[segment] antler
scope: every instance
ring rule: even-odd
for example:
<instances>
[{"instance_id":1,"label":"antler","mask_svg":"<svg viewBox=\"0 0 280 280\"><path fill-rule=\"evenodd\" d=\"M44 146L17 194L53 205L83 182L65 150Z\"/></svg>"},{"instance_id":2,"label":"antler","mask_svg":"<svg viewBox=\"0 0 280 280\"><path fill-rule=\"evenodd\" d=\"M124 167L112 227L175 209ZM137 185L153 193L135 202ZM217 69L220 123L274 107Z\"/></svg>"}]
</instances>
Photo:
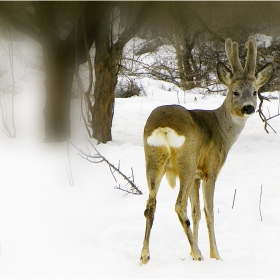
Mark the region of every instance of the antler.
<instances>
[{"instance_id":1,"label":"antler","mask_svg":"<svg viewBox=\"0 0 280 280\"><path fill-rule=\"evenodd\" d=\"M247 55L244 71L239 58L238 49L238 45L236 42L232 42L232 40L228 38L225 43L225 50L229 61L232 68L233 74L236 78L247 77L251 77L253 78L255 74L256 61L257 53L256 40L254 36L250 36L248 40L245 45L248 50Z\"/></svg>"},{"instance_id":2,"label":"antler","mask_svg":"<svg viewBox=\"0 0 280 280\"><path fill-rule=\"evenodd\" d=\"M246 62L244 70L244 76L249 77L254 77L255 73L256 63L257 51L256 40L254 36L250 36L248 40L245 45L247 49L248 49L247 54Z\"/></svg>"},{"instance_id":3,"label":"antler","mask_svg":"<svg viewBox=\"0 0 280 280\"><path fill-rule=\"evenodd\" d=\"M243 68L239 59L238 48L238 44L235 42L231 42L233 41L229 38L228 38L225 43L225 50L229 61L232 68L233 74L236 78L239 77L241 77L243 74L244 73Z\"/></svg>"}]
</instances>

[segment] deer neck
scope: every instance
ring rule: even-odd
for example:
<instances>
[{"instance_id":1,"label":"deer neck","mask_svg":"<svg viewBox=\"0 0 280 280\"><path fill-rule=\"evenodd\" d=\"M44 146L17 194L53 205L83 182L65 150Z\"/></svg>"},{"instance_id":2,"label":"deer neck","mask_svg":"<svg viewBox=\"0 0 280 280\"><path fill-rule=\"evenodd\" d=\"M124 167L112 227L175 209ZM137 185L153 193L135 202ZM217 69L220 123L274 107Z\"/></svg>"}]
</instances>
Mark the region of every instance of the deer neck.
<instances>
[{"instance_id":1,"label":"deer neck","mask_svg":"<svg viewBox=\"0 0 280 280\"><path fill-rule=\"evenodd\" d=\"M222 134L223 139L225 139L225 143L228 147L229 150L232 145L233 145L239 136L244 127L246 123L247 119L243 119L239 117L233 115L231 112L230 104L228 104L229 100L226 98L222 105L219 108L215 110L215 114L218 120L220 133Z\"/></svg>"}]
</instances>

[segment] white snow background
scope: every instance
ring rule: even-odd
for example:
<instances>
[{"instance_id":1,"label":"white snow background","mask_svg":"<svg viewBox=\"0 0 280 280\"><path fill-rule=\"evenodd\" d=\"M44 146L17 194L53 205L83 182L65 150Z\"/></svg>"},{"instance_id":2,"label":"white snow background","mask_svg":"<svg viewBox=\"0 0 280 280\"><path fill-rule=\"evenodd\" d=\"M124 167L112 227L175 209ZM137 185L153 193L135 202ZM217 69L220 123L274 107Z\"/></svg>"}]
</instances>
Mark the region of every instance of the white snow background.
<instances>
[{"instance_id":1,"label":"white snow background","mask_svg":"<svg viewBox=\"0 0 280 280\"><path fill-rule=\"evenodd\" d=\"M145 218L143 214L148 196L142 135L146 119L155 107L165 104L178 104L178 95L181 104L187 108L215 109L222 104L224 97L215 95L204 98L199 92L188 92L184 103L184 94L173 85L145 78L140 81L148 95L126 99L116 98L112 131L113 141L106 144L96 145L98 151L117 167L120 160L120 169L129 176L132 166L136 184L144 195L128 195L114 188L116 184L107 165L103 163L93 164L80 157L76 149L70 145L68 158L66 143L56 144L43 144L43 117L42 112L44 104L43 83L34 73L29 73L31 78L21 83L15 96L15 123L17 130L17 139L8 139L1 126L0 137L0 279L70 278L155 279L236 278L280 278L280 136L280 117L270 121L277 133L266 133L257 113L249 119L244 130L230 152L216 184L214 209L217 244L222 261L210 259L208 234L203 213L199 233L199 246L205 259L202 263L193 261L189 254L190 247L174 209L179 185L172 191L164 177L157 198L157 207L150 242L151 261L146 265L140 266L140 256L145 229ZM86 139L77 100L73 100L73 133L71 141L82 150L94 152ZM265 113L268 106L271 116L278 111L278 99L265 104ZM69 184L69 161L74 184ZM119 183L124 184L121 178L117 176ZM261 206L259 200L262 186ZM204 202L201 195L201 209ZM232 208L235 189L235 202Z\"/></svg>"}]
</instances>

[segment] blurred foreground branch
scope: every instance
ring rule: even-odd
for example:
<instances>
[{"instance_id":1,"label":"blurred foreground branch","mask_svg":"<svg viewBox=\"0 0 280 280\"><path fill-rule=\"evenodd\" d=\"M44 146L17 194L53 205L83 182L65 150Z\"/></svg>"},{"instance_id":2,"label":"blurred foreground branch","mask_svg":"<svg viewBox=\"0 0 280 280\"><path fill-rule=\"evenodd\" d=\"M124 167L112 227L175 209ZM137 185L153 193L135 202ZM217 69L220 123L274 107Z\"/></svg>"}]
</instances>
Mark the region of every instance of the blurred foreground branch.
<instances>
[{"instance_id":1,"label":"blurred foreground branch","mask_svg":"<svg viewBox=\"0 0 280 280\"><path fill-rule=\"evenodd\" d=\"M7 51L1 42L0 43L1 47L5 54L8 58L10 67L11 75L11 85L9 85L6 89L1 88L0 104L1 116L2 124L5 132L9 138L16 138L16 131L14 117L14 104L15 88L14 67L14 51L13 42L11 39L11 35L10 26L9 29L9 34L10 42ZM11 96L9 112L8 117L7 114L8 111L5 104L5 96L7 96L5 91L10 87L11 86ZM8 119L10 119L10 126L8 123Z\"/></svg>"},{"instance_id":2,"label":"blurred foreground branch","mask_svg":"<svg viewBox=\"0 0 280 280\"><path fill-rule=\"evenodd\" d=\"M0 106L1 116L2 124L4 128L4 132L6 133L9 138L13 138L13 135L7 123L7 119L6 112L5 103L3 98L3 94L1 94L0 97Z\"/></svg>"}]
</instances>

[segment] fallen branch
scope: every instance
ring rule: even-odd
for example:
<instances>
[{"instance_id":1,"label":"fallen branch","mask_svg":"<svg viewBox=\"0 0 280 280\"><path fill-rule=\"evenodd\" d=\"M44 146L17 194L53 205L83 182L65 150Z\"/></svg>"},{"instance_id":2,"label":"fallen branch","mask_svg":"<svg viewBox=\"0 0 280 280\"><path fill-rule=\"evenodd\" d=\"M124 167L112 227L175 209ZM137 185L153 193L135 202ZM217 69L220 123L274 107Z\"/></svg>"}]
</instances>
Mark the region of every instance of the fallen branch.
<instances>
[{"instance_id":1,"label":"fallen branch","mask_svg":"<svg viewBox=\"0 0 280 280\"><path fill-rule=\"evenodd\" d=\"M142 192L140 193L134 193L136 192L132 190L134 189L129 190L121 188L120 185L118 186L113 187L118 190L120 190L126 192L126 195L130 193L131 194L139 195L143 193Z\"/></svg>"},{"instance_id":2,"label":"fallen branch","mask_svg":"<svg viewBox=\"0 0 280 280\"><path fill-rule=\"evenodd\" d=\"M120 169L120 160L117 168L116 166L115 166L111 163L103 156L102 156L93 144L89 141L94 150L95 150L96 154L92 155L86 153L74 145L74 144L70 142L79 152L81 157L82 157L92 163L99 163L104 162L108 164L111 173L116 183L118 183L117 178L116 180L115 172L117 172L127 183L125 186L129 184L130 185L130 189L129 190L127 189L121 188L120 184L117 186L115 186L115 190L116 189L123 191L127 193L138 195L142 195L142 193L140 189L136 186L134 182L134 177L133 170L131 167L132 174L130 177L126 176Z\"/></svg>"}]
</instances>

